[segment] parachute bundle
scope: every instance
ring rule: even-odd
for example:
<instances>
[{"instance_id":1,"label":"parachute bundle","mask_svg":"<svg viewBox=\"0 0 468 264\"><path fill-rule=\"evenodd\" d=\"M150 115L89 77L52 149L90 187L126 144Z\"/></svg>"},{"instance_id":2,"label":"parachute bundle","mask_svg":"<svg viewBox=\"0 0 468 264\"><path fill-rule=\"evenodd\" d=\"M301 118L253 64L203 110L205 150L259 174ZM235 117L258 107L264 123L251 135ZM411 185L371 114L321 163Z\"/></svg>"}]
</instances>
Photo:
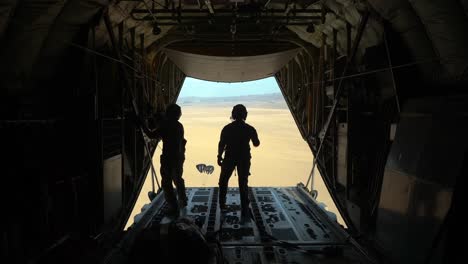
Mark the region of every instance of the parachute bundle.
<instances>
[{"instance_id":1,"label":"parachute bundle","mask_svg":"<svg viewBox=\"0 0 468 264\"><path fill-rule=\"evenodd\" d=\"M201 164L197 164L196 166L197 170L201 173L212 174L214 171L214 166L210 165Z\"/></svg>"}]
</instances>

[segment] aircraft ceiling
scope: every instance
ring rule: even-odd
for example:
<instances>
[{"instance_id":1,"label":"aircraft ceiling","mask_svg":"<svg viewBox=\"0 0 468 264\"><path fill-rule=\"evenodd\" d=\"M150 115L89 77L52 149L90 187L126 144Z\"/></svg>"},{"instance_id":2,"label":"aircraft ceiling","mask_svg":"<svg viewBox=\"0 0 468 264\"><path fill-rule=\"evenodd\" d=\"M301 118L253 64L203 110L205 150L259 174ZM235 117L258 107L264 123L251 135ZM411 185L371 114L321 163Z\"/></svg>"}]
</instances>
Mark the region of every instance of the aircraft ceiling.
<instances>
[{"instance_id":1,"label":"aircraft ceiling","mask_svg":"<svg viewBox=\"0 0 468 264\"><path fill-rule=\"evenodd\" d=\"M312 0L292 1L270 0L249 1L245 0L214 0L210 1L192 0L171 1L167 0L121 1L96 0L80 1L29 1L5 0L0 7L0 37L3 41L0 56L6 65L15 65L4 69L10 76L40 76L44 78L56 71L61 57L73 44L83 25L91 23L96 24L96 49L108 43L108 33L102 14L108 14L113 30L117 32L119 23L124 23L123 32L127 38L134 31L136 36L135 45L140 48L140 36L144 36L144 45L150 61L155 58L155 54L167 46L183 39L204 38L203 33L210 32L214 35L226 34L225 41L234 40L243 34L242 23L255 21L259 26L246 25L253 30L251 34L270 36L274 38L278 32L288 31L313 47L320 47L324 36L324 43L331 43L336 33L337 49L340 54L346 54L347 27L351 28L351 37L355 36L359 22L367 9L371 12L358 50L357 59L365 49L383 41L383 19L399 34L416 62L431 60L438 63L420 63L428 75L441 65L449 75L459 75L466 71L468 52L468 39L464 30L467 23L466 12L468 8L468 1L431 1L432 5L424 4L428 1L406 0L392 1L370 0L328 0L316 1ZM326 9L326 13L322 16L322 4ZM226 79L243 81L232 76ZM238 77L243 75L236 72ZM211 26L203 29L207 25Z\"/></svg>"}]
</instances>

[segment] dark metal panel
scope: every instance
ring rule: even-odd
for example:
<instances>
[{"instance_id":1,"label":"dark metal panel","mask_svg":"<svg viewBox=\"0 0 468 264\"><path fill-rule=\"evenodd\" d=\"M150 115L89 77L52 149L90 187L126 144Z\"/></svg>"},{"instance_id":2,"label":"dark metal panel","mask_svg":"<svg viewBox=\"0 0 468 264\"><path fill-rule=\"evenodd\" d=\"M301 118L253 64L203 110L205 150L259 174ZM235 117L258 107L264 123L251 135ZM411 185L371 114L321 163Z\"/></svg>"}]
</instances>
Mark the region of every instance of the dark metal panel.
<instances>
[{"instance_id":1,"label":"dark metal panel","mask_svg":"<svg viewBox=\"0 0 468 264\"><path fill-rule=\"evenodd\" d=\"M458 98L430 99L412 101L405 107L387 163L384 176L378 212L376 227L376 237L378 242L387 252L391 259L399 263L423 263L432 250L433 241L441 228L451 204L452 194L456 179L461 173L463 160L468 146L466 135L468 131L468 117L457 108Z\"/></svg>"},{"instance_id":2,"label":"dark metal panel","mask_svg":"<svg viewBox=\"0 0 468 264\"><path fill-rule=\"evenodd\" d=\"M103 210L104 222L107 223L119 214L122 206L122 180L121 182L122 174L122 155L120 154L111 158L104 160L103 165Z\"/></svg>"},{"instance_id":3,"label":"dark metal panel","mask_svg":"<svg viewBox=\"0 0 468 264\"><path fill-rule=\"evenodd\" d=\"M4 41L2 41L2 49L0 52L0 57L2 62L1 69L5 75L12 79L16 77L20 78L19 74L30 74L34 63L39 55L50 30L57 17L61 12L65 4L63 1L55 0L53 1L22 1L17 5L14 16L11 19L7 29L5 29Z\"/></svg>"},{"instance_id":4,"label":"dark metal panel","mask_svg":"<svg viewBox=\"0 0 468 264\"><path fill-rule=\"evenodd\" d=\"M468 45L468 37L466 36L467 18L459 1L436 0L432 0L430 5L426 1L408 0L422 22L430 40L431 40L436 53L442 60L445 69L451 77L463 75L466 72L468 52L466 48ZM441 20L445 23L440 23Z\"/></svg>"},{"instance_id":5,"label":"dark metal panel","mask_svg":"<svg viewBox=\"0 0 468 264\"><path fill-rule=\"evenodd\" d=\"M19 1L17 0L4 0L0 6L0 40L6 30L11 19L13 15L17 5Z\"/></svg>"},{"instance_id":6,"label":"dark metal panel","mask_svg":"<svg viewBox=\"0 0 468 264\"><path fill-rule=\"evenodd\" d=\"M337 127L337 137L338 141L337 148L337 183L341 184L343 186L347 186L347 162L348 134L348 130L347 123L340 123Z\"/></svg>"},{"instance_id":7,"label":"dark metal panel","mask_svg":"<svg viewBox=\"0 0 468 264\"><path fill-rule=\"evenodd\" d=\"M433 59L438 56L435 51L431 40L428 35L423 23L415 12L408 0L389 1L373 0L368 0L369 4L385 19L390 23L392 28L402 40L410 52L410 56L406 56L408 61L417 61L426 60L426 63L418 65L419 70L427 77L433 77L431 76L435 71L436 61L432 62L428 61Z\"/></svg>"},{"instance_id":8,"label":"dark metal panel","mask_svg":"<svg viewBox=\"0 0 468 264\"><path fill-rule=\"evenodd\" d=\"M102 152L103 159L111 158L116 155L121 153L122 149L122 141L121 143L122 133L121 120L117 119L113 120L102 120Z\"/></svg>"},{"instance_id":9,"label":"dark metal panel","mask_svg":"<svg viewBox=\"0 0 468 264\"><path fill-rule=\"evenodd\" d=\"M199 40L195 40L176 42L166 47L169 49L194 54L210 56L231 57L244 57L262 55L266 55L285 51L297 48L297 45L289 42L249 42L245 41L231 42L231 43L224 41L203 41Z\"/></svg>"}]
</instances>

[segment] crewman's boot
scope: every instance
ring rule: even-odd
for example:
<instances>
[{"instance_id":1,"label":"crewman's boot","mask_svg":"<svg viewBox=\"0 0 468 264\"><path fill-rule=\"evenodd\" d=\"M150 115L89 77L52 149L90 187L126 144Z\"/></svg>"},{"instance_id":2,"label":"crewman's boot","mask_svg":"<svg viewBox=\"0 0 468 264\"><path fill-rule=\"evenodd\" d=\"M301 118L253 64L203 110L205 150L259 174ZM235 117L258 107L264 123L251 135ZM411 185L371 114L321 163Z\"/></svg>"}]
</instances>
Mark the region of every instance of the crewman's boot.
<instances>
[{"instance_id":1,"label":"crewman's boot","mask_svg":"<svg viewBox=\"0 0 468 264\"><path fill-rule=\"evenodd\" d=\"M173 203L169 203L166 211L166 215L169 217L174 218L178 218L179 216L179 208L177 204L177 202Z\"/></svg>"},{"instance_id":2,"label":"crewman's boot","mask_svg":"<svg viewBox=\"0 0 468 264\"><path fill-rule=\"evenodd\" d=\"M219 190L219 194L218 201L220 209L223 213L226 212L227 209L226 204L226 199L227 187L220 187Z\"/></svg>"},{"instance_id":3,"label":"crewman's boot","mask_svg":"<svg viewBox=\"0 0 468 264\"><path fill-rule=\"evenodd\" d=\"M227 206L225 204L221 204L220 202L219 207L220 209L222 214L226 214L227 212Z\"/></svg>"},{"instance_id":4,"label":"crewman's boot","mask_svg":"<svg viewBox=\"0 0 468 264\"><path fill-rule=\"evenodd\" d=\"M241 215L240 224L243 225L244 225L250 222L251 217L250 212L251 211L247 208L248 209L242 209L241 211Z\"/></svg>"},{"instance_id":5,"label":"crewman's boot","mask_svg":"<svg viewBox=\"0 0 468 264\"><path fill-rule=\"evenodd\" d=\"M181 209L187 206L188 202L187 204L187 198L183 199L179 199L178 201L178 205L180 209L181 207Z\"/></svg>"}]
</instances>

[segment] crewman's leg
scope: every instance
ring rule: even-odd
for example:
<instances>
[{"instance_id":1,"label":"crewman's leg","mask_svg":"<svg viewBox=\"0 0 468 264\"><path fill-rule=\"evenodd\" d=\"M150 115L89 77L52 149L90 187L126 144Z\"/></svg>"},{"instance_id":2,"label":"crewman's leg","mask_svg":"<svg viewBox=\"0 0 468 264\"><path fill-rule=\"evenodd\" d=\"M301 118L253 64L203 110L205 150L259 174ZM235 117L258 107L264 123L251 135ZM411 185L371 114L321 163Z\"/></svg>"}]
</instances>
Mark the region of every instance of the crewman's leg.
<instances>
[{"instance_id":1,"label":"crewman's leg","mask_svg":"<svg viewBox=\"0 0 468 264\"><path fill-rule=\"evenodd\" d=\"M222 164L221 169L221 171L219 181L219 204L221 209L225 208L226 201L226 197L228 185L228 183L234 169L235 165L236 164L229 160L225 159Z\"/></svg>"},{"instance_id":2,"label":"crewman's leg","mask_svg":"<svg viewBox=\"0 0 468 264\"><path fill-rule=\"evenodd\" d=\"M177 204L177 200L174 191L172 183L173 176L171 175L174 174L174 170L172 166L170 166L170 163L165 161L163 157L161 155L161 166L160 170L161 178L161 186L164 192L165 199L168 204L174 209L178 208Z\"/></svg>"},{"instance_id":3,"label":"crewman's leg","mask_svg":"<svg viewBox=\"0 0 468 264\"><path fill-rule=\"evenodd\" d=\"M175 172L173 180L177 190L179 202L180 205L185 206L187 205L187 198L186 193L185 182L183 178L183 163L182 163L175 166Z\"/></svg>"},{"instance_id":4,"label":"crewman's leg","mask_svg":"<svg viewBox=\"0 0 468 264\"><path fill-rule=\"evenodd\" d=\"M238 173L238 179L240 196L242 211L243 214L246 214L249 210L249 204L248 181L248 177L250 174L250 159L248 160L239 161L237 165Z\"/></svg>"}]
</instances>

